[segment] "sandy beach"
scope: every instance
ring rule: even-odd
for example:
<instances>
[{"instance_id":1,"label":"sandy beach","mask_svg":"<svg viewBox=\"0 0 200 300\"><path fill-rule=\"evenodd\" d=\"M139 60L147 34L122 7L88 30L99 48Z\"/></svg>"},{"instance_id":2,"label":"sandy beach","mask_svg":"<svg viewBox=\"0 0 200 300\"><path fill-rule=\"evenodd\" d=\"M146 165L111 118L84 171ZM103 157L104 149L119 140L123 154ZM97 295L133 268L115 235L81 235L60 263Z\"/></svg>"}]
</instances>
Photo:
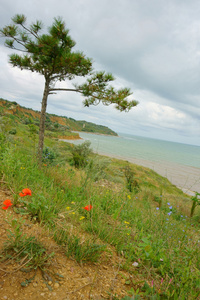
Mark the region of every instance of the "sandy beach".
<instances>
[{"instance_id":1,"label":"sandy beach","mask_svg":"<svg viewBox=\"0 0 200 300\"><path fill-rule=\"evenodd\" d=\"M109 144L111 146L120 148L119 152L123 153L123 155L113 154L117 151L112 151L112 148L108 147L104 140L100 141L102 145L106 145L105 150L100 149L99 145L95 144L93 145L93 151L99 154L99 155L103 155L109 157L113 157L119 159L128 161L135 164L143 166L149 168L153 170L162 176L167 178L170 182L185 192L186 194L193 195L197 192L200 193L200 168L198 167L184 165L184 163L178 163L165 160L162 161L159 156L158 160L160 161L156 161L156 152L155 155L155 161L151 160L142 159L137 157L137 158L133 156L129 156L128 152L123 151L123 147L117 143ZM95 137L96 135L90 134L95 138L91 141L97 143L100 140ZM121 140L122 144L127 140ZM157 152L158 156L161 153ZM87 139L87 136L83 138ZM130 144L127 146L127 147L131 146ZM94 149L98 149L96 152ZM106 153L108 148L108 153ZM171 149L168 151L172 151ZM152 144L149 145L152 146Z\"/></svg>"},{"instance_id":2,"label":"sandy beach","mask_svg":"<svg viewBox=\"0 0 200 300\"><path fill-rule=\"evenodd\" d=\"M185 192L190 194L192 190L193 191L200 192L200 169L198 168L176 164L166 163L159 163L146 161L142 161L137 159L136 160L132 160L133 163L147 167L154 170L156 172L162 176L167 178L170 182Z\"/></svg>"},{"instance_id":3,"label":"sandy beach","mask_svg":"<svg viewBox=\"0 0 200 300\"><path fill-rule=\"evenodd\" d=\"M167 178L171 183L175 185L179 188L183 190L186 194L193 195L195 191L200 193L200 168L191 167L173 163L167 163L165 162L161 163L144 160L136 158L127 158L125 159L119 156L117 156L109 155L105 153L101 153L97 152L101 155L103 155L113 157L120 159L129 161L129 162L149 168L153 170L162 176Z\"/></svg>"}]
</instances>

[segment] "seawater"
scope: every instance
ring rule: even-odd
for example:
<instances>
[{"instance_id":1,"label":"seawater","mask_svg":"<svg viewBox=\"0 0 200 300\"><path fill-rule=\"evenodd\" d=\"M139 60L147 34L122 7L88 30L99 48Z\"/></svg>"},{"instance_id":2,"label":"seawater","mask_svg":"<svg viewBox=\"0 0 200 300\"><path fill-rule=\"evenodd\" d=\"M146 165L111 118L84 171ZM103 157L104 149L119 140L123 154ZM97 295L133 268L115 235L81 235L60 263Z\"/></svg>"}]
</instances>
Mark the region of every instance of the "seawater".
<instances>
[{"instance_id":1,"label":"seawater","mask_svg":"<svg viewBox=\"0 0 200 300\"><path fill-rule=\"evenodd\" d=\"M107 155L119 158L129 160L134 159L140 159L153 162L162 163L174 163L185 166L189 166L193 167L200 168L200 146L191 145L149 138L132 135L128 134L120 133L118 137L113 136L109 136L79 132L79 134L82 140L69 141L75 144L79 144L87 140L91 142L91 147L93 151L100 154Z\"/></svg>"}]
</instances>

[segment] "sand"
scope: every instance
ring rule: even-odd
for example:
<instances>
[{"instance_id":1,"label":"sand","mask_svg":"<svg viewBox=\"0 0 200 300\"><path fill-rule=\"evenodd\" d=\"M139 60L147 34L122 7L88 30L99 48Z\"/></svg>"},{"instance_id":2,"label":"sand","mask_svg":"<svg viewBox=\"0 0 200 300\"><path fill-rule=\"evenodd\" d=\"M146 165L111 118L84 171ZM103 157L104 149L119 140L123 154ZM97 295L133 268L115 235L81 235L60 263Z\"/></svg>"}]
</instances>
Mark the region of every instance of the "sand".
<instances>
[{"instance_id":1,"label":"sand","mask_svg":"<svg viewBox=\"0 0 200 300\"><path fill-rule=\"evenodd\" d=\"M136 158L128 158L124 159L124 158L106 154L107 153L98 153L100 154L128 161L135 164L150 168L162 176L167 178L171 183L175 185L186 193L190 195L194 195L194 191L200 193L200 168L191 167L173 163L163 162L162 163L158 162L149 161Z\"/></svg>"},{"instance_id":2,"label":"sand","mask_svg":"<svg viewBox=\"0 0 200 300\"><path fill-rule=\"evenodd\" d=\"M135 164L143 166L149 168L153 170L162 176L167 178L170 182L179 188L184 191L184 193L191 195L195 195L195 191L196 192L200 193L200 168L193 167L189 166L185 166L180 164L168 162L162 161L164 162L157 162L151 161L135 158L130 158L128 157L126 158L97 151L98 154L110 157L114 157L118 159L125 160ZM62 140L65 141L67 140Z\"/></svg>"}]
</instances>

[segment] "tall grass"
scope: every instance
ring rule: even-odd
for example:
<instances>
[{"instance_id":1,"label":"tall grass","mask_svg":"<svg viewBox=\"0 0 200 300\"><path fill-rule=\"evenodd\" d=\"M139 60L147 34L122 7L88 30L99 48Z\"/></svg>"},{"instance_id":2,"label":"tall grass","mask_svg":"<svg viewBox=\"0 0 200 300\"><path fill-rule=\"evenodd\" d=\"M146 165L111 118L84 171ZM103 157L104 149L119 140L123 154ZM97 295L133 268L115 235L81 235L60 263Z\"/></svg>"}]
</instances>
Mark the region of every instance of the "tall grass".
<instances>
[{"instance_id":1,"label":"tall grass","mask_svg":"<svg viewBox=\"0 0 200 300\"><path fill-rule=\"evenodd\" d=\"M192 203L191 199L173 186L165 179L148 169L131 165L138 184L137 189L127 189L127 183L122 171L127 163L111 159L103 170L97 163L92 163L92 167L78 170L68 164L64 158L66 154L62 149L62 144L57 143L60 147L58 165L44 164L39 167L30 144L25 142L23 146L18 142L12 142L1 154L0 172L2 184L13 192L14 200L14 211L23 214L28 214L31 219L48 226L56 242L64 248L66 255L74 257L78 261L95 261L100 258L102 252L106 250L106 245L114 247L117 253L124 258L121 269L125 269L131 274L136 274L140 278L139 291L136 287L136 283L131 283L135 288L130 290L130 294L153 299L198 299L200 292L200 244L199 233L200 227L198 206L195 211L194 217L189 217ZM19 193L24 188L30 188L33 196L21 199ZM83 208L88 205L92 205L92 209L88 211ZM118 170L118 179L113 177L116 170ZM104 185L100 184L102 178L106 179ZM113 183L107 180L113 178Z\"/></svg>"}]
</instances>

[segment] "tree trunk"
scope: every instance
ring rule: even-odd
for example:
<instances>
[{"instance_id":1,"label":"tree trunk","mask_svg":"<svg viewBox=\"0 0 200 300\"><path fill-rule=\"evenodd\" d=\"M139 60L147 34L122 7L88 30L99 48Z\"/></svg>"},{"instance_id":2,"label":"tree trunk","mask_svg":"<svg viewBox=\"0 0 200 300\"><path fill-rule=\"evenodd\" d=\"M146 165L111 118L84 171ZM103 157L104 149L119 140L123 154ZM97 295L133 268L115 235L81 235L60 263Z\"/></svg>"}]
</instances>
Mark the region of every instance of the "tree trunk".
<instances>
[{"instance_id":1,"label":"tree trunk","mask_svg":"<svg viewBox=\"0 0 200 300\"><path fill-rule=\"evenodd\" d=\"M44 142L45 123L46 115L47 101L49 93L49 85L50 81L46 78L45 79L45 86L43 94L41 109L40 118L39 136L38 151L38 155L39 163L43 162L42 161L42 158Z\"/></svg>"}]
</instances>

